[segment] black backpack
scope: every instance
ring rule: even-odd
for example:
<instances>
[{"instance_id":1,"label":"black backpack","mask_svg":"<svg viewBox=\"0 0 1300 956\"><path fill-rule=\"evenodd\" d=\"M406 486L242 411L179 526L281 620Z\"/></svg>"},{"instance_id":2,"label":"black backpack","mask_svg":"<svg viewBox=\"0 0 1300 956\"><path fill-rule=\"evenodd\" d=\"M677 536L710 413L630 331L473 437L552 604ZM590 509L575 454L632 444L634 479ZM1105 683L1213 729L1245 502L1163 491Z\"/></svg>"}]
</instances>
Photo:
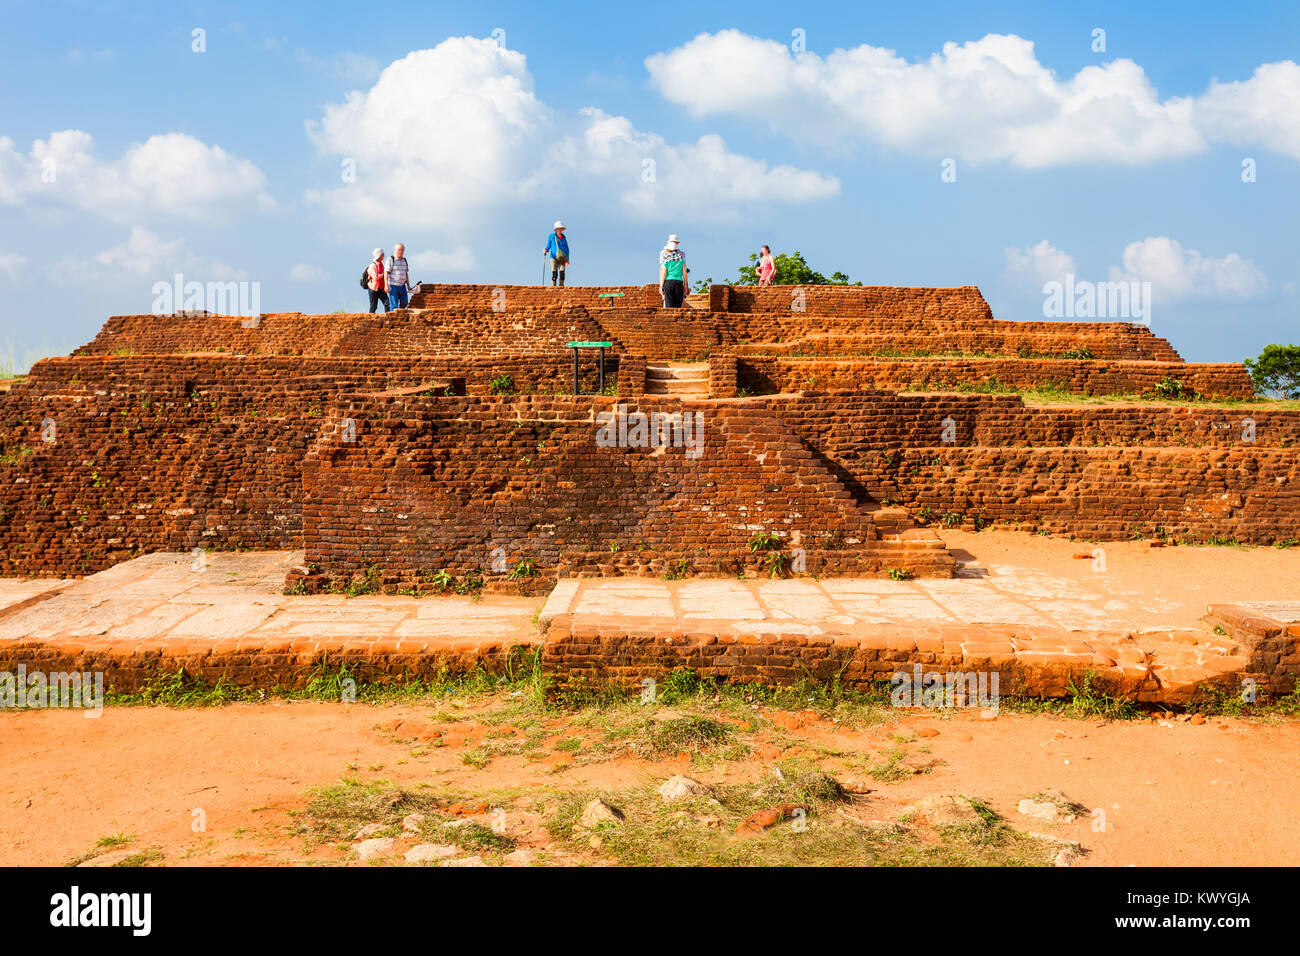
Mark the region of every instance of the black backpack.
<instances>
[{"instance_id":1,"label":"black backpack","mask_svg":"<svg viewBox=\"0 0 1300 956\"><path fill-rule=\"evenodd\" d=\"M369 266L364 269L360 281L360 286L362 289L369 290Z\"/></svg>"}]
</instances>

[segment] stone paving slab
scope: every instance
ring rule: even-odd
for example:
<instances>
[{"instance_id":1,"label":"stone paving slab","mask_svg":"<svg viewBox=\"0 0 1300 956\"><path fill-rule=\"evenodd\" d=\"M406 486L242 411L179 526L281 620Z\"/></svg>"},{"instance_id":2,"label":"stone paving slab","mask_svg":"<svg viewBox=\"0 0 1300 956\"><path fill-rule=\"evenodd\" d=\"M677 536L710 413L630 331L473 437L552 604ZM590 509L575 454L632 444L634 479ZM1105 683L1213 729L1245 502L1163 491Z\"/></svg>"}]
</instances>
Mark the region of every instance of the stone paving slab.
<instances>
[{"instance_id":1,"label":"stone paving slab","mask_svg":"<svg viewBox=\"0 0 1300 956\"><path fill-rule=\"evenodd\" d=\"M309 654L325 647L335 653L396 652L399 646L424 653L536 643L540 640L533 617L541 602L535 598L487 595L480 599L458 596L417 598L402 596L283 595L285 570L302 561L302 552L209 553L199 566L187 554L153 554L122 564L79 581L0 581L0 599L12 597L13 604L45 593L46 599L0 618L0 646L39 643L106 650L123 658L138 654L187 655L213 650L281 652L288 647Z\"/></svg>"},{"instance_id":2,"label":"stone paving slab","mask_svg":"<svg viewBox=\"0 0 1300 956\"><path fill-rule=\"evenodd\" d=\"M967 569L960 578L899 581L880 579L569 579L559 582L546 600L502 595L425 597L282 594L285 570L302 561L301 552L209 554L199 566L186 554L152 554L78 581L0 581L0 638L0 660L11 662L35 654L49 661L71 657L164 665L230 670L253 681L263 669L307 666L333 654L381 663L393 674L452 665L463 671L521 648L563 649L576 640L592 656L603 642L631 642L629 652L608 650L613 659L633 660L647 647L761 647L759 677L797 678L793 660L811 648L832 646L893 668L911 662L937 666L1034 671L1049 691L1059 691L1068 676L1093 668L1150 699L1172 699L1202 682L1242 671L1251 660L1235 630L1226 636L1204 628L1131 627L1139 608L1148 620L1160 597L1120 581L1100 589L1031 569L997 565ZM1261 633L1300 632L1300 603L1260 602L1232 606L1243 621L1263 621Z\"/></svg>"},{"instance_id":3,"label":"stone paving slab","mask_svg":"<svg viewBox=\"0 0 1300 956\"><path fill-rule=\"evenodd\" d=\"M741 678L766 671L798 674L808 647L819 644L848 645L857 653L890 655L885 672L908 660L955 669L1005 668L1038 673L1024 684L1045 693L1061 693L1068 680L1090 669L1147 701L1184 699L1199 684L1243 671L1249 662L1238 641L1216 636L1207 628L1133 627L1140 609L1149 620L1151 608L1171 604L1146 591L1112 581L1102 590L1031 569L996 565L970 569L960 578L899 581L880 579L726 579L686 581L643 581L633 588L622 582L586 578L547 605L548 657L552 641L607 644L609 654L636 656L627 646L652 634L657 643L681 649L682 660L704 661L721 646L757 642L784 650L769 654L757 668L738 672Z\"/></svg>"},{"instance_id":4,"label":"stone paving slab","mask_svg":"<svg viewBox=\"0 0 1300 956\"><path fill-rule=\"evenodd\" d=\"M71 582L63 579L53 578L22 579L12 578L8 579L0 578L0 612L19 605L48 592L65 586Z\"/></svg>"}]
</instances>

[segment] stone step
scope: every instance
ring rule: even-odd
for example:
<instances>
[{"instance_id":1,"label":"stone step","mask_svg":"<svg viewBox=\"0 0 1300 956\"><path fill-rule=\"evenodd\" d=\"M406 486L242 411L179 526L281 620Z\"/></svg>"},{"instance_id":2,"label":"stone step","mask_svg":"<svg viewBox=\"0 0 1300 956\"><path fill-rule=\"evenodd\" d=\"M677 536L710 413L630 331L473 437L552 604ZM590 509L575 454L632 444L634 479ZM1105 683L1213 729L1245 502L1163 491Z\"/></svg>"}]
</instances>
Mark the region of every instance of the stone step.
<instances>
[{"instance_id":1,"label":"stone step","mask_svg":"<svg viewBox=\"0 0 1300 956\"><path fill-rule=\"evenodd\" d=\"M644 394L651 395L665 395L669 394L677 396L708 398L708 388L707 383L682 382L673 380L663 380L659 381L647 381Z\"/></svg>"},{"instance_id":2,"label":"stone step","mask_svg":"<svg viewBox=\"0 0 1300 956\"><path fill-rule=\"evenodd\" d=\"M707 383L709 376L707 370L702 372L668 373L647 369L647 381L678 381Z\"/></svg>"},{"instance_id":3,"label":"stone step","mask_svg":"<svg viewBox=\"0 0 1300 956\"><path fill-rule=\"evenodd\" d=\"M708 365L703 363L666 366L664 365L647 366L645 392L649 395L671 395L683 397L707 398L709 393L709 376Z\"/></svg>"}]
</instances>

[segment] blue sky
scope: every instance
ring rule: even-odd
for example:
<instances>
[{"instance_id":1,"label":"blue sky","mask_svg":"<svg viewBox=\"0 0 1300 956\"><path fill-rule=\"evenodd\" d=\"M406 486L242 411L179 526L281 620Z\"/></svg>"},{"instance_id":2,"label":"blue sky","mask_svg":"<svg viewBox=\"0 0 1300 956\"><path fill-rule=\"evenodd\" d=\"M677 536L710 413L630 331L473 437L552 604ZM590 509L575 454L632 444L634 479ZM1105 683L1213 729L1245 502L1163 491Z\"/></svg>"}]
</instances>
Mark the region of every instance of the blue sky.
<instances>
[{"instance_id":1,"label":"blue sky","mask_svg":"<svg viewBox=\"0 0 1300 956\"><path fill-rule=\"evenodd\" d=\"M1045 280L1151 281L1152 327L1191 360L1238 360L1272 341L1299 342L1300 223L1300 5L1293 4L936 4L739 4L639 5L382 3L368 15L347 3L20 2L4 3L0 71L7 95L0 111L0 349L21 365L87 342L108 314L150 312L156 281L257 281L264 311L363 308L356 280L373 246L405 240L417 280L463 282L538 282L543 236L557 216L569 222L575 284L653 282L664 236L679 232L695 278L728 279L761 242L874 285L979 285L1000 318L1040 319ZM1256 181L1242 182L1242 160L1254 160ZM1105 52L1093 51L1095 28L1105 30ZM942 180L943 161L955 163L956 181Z\"/></svg>"}]
</instances>

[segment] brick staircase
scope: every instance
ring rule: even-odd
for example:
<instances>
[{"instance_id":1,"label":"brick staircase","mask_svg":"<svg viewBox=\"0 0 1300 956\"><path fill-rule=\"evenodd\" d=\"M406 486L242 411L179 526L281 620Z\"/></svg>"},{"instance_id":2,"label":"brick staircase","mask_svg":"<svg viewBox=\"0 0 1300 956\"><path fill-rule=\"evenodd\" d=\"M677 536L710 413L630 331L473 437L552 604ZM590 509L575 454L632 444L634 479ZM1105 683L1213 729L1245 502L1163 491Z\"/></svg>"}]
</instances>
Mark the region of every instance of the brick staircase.
<instances>
[{"instance_id":1,"label":"brick staircase","mask_svg":"<svg viewBox=\"0 0 1300 956\"><path fill-rule=\"evenodd\" d=\"M668 396L680 398L709 398L709 368L707 363L694 363L692 364L658 365L647 365L645 394Z\"/></svg>"}]
</instances>

